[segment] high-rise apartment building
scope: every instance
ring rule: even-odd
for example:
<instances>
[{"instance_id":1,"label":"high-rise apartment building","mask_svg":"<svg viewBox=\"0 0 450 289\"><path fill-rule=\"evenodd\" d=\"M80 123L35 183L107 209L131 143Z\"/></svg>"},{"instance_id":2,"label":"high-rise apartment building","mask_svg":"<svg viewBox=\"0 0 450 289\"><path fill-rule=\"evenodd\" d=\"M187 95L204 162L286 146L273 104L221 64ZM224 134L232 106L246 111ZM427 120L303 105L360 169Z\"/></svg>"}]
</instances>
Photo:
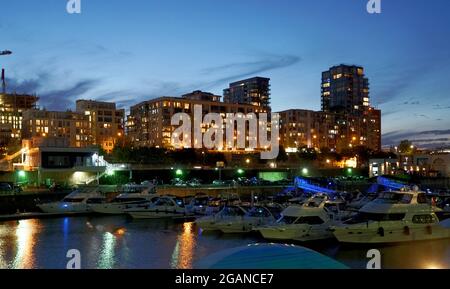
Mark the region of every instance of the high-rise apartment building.
<instances>
[{"instance_id":1,"label":"high-rise apartment building","mask_svg":"<svg viewBox=\"0 0 450 289\"><path fill-rule=\"evenodd\" d=\"M89 117L93 139L93 143L102 147L106 152L110 153L118 142L124 139L125 129L124 131L125 109L117 109L115 103L90 100L77 100L76 105L76 111Z\"/></svg>"},{"instance_id":2,"label":"high-rise apartment building","mask_svg":"<svg viewBox=\"0 0 450 289\"><path fill-rule=\"evenodd\" d=\"M342 64L342 65L331 67L329 70L322 73L321 97L322 99L322 111L328 112L349 114L361 116L370 107L369 90L369 82L364 73L364 68L359 66Z\"/></svg>"},{"instance_id":3,"label":"high-rise apartment building","mask_svg":"<svg viewBox=\"0 0 450 289\"><path fill-rule=\"evenodd\" d=\"M255 77L231 83L228 88L224 90L224 102L229 103L245 104L267 108L271 107L270 106L270 79L261 77Z\"/></svg>"},{"instance_id":4,"label":"high-rise apartment building","mask_svg":"<svg viewBox=\"0 0 450 289\"><path fill-rule=\"evenodd\" d=\"M295 109L280 112L281 120L281 128L280 135L281 145L289 149L294 149L304 146L320 149L325 148L339 152L359 146L364 146L375 151L381 150L381 111L370 106L369 91L369 82L364 74L364 70L361 66L338 65L322 73L321 95L322 99L322 111L317 112Z\"/></svg>"}]
</instances>

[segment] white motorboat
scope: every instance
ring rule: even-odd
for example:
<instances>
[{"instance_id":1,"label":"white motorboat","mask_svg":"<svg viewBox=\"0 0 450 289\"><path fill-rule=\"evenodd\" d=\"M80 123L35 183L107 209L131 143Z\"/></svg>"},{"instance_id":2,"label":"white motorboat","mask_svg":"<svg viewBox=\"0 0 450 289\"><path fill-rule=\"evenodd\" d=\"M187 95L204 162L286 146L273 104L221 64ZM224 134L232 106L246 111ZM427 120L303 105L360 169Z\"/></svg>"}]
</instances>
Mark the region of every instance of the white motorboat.
<instances>
[{"instance_id":1,"label":"white motorboat","mask_svg":"<svg viewBox=\"0 0 450 289\"><path fill-rule=\"evenodd\" d=\"M204 231L215 231L219 230L217 224L223 221L237 221L241 219L247 212L247 211L244 207L235 205L225 206L217 213L213 215L205 216L198 219L194 222Z\"/></svg>"},{"instance_id":2,"label":"white motorboat","mask_svg":"<svg viewBox=\"0 0 450 289\"><path fill-rule=\"evenodd\" d=\"M90 204L90 207L93 212L104 214L125 214L125 209L132 209L144 205L148 205L156 201L158 197L157 194L153 193L154 189L153 185L128 185L124 187L124 192L120 194L116 197L110 201L106 201L99 203L94 204Z\"/></svg>"},{"instance_id":3,"label":"white motorboat","mask_svg":"<svg viewBox=\"0 0 450 289\"><path fill-rule=\"evenodd\" d=\"M359 193L354 200L353 200L347 205L349 210L357 211L367 204L376 199L377 195L377 193Z\"/></svg>"},{"instance_id":4,"label":"white motorboat","mask_svg":"<svg viewBox=\"0 0 450 289\"><path fill-rule=\"evenodd\" d=\"M190 202L190 203L186 205L187 209L193 213L194 215L199 216L209 215L210 211L208 210L210 201L212 200L209 196L201 194L200 195L196 195Z\"/></svg>"},{"instance_id":5,"label":"white motorboat","mask_svg":"<svg viewBox=\"0 0 450 289\"><path fill-rule=\"evenodd\" d=\"M80 187L65 197L61 201L38 204L37 207L45 213L61 214L68 213L74 214L79 213L85 213L92 212L89 205L96 203L102 202L105 198L101 193L97 187Z\"/></svg>"},{"instance_id":6,"label":"white motorboat","mask_svg":"<svg viewBox=\"0 0 450 289\"><path fill-rule=\"evenodd\" d=\"M281 206L270 207L260 206L254 206L249 209L246 214L241 216L237 218L233 218L223 219L215 224L216 228L222 232L230 234L233 233L245 233L250 232L256 227L270 224L275 223L279 216L282 210Z\"/></svg>"},{"instance_id":7,"label":"white motorboat","mask_svg":"<svg viewBox=\"0 0 450 289\"><path fill-rule=\"evenodd\" d=\"M129 209L123 210L128 214L137 219L153 219L168 218L175 219L179 218L192 217L193 213L188 210L185 205L183 199L173 196L160 196L154 203Z\"/></svg>"},{"instance_id":8,"label":"white motorboat","mask_svg":"<svg viewBox=\"0 0 450 289\"><path fill-rule=\"evenodd\" d=\"M333 227L334 235L340 242L351 243L390 243L439 239L450 238L450 229L445 227L439 220L436 214L440 209L432 205L428 200L425 193L419 191L417 187L412 190L406 189L381 193L378 198L361 208L358 215L340 225Z\"/></svg>"},{"instance_id":9,"label":"white motorboat","mask_svg":"<svg viewBox=\"0 0 450 289\"><path fill-rule=\"evenodd\" d=\"M330 226L337 224L342 220L349 216L349 212L344 211L345 203L341 201L331 201L323 197L321 203L317 202L318 198L312 197L310 200L302 205L294 205L287 208L281 213L282 217L274 224L255 228L256 231L259 231L264 238L272 240L284 240L307 241L319 240L333 238L333 233L329 230Z\"/></svg>"}]
</instances>

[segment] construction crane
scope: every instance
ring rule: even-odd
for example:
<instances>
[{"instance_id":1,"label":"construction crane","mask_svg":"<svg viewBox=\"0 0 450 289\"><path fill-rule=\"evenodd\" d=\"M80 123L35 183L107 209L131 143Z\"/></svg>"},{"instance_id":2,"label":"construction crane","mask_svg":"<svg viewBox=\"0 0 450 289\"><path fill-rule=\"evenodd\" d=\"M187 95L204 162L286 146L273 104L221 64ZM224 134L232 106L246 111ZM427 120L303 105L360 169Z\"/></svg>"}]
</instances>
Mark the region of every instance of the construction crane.
<instances>
[{"instance_id":1,"label":"construction crane","mask_svg":"<svg viewBox=\"0 0 450 289\"><path fill-rule=\"evenodd\" d=\"M2 93L5 94L6 92L6 87L5 72L3 68L2 71L1 75L2 89ZM4 56L11 55L12 53L12 51L8 50L3 50L5 51L0 51L0 56Z\"/></svg>"}]
</instances>

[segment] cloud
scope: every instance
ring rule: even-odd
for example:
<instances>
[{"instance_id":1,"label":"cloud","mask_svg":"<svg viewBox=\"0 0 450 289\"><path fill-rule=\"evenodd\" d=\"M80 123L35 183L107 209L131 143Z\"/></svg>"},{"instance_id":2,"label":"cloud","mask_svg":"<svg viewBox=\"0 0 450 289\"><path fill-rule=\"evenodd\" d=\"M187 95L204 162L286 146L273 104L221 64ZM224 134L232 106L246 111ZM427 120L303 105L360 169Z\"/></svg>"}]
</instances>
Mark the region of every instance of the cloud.
<instances>
[{"instance_id":1,"label":"cloud","mask_svg":"<svg viewBox=\"0 0 450 289\"><path fill-rule=\"evenodd\" d=\"M373 74L373 78L378 80L371 91L374 96L374 102L378 105L389 103L403 97L407 91L425 80L429 74L440 68L441 63L441 59L436 57L431 57L428 59L423 59L420 61L409 62L408 64L397 63L397 64L381 68ZM404 104L419 105L419 101L411 99L404 101Z\"/></svg>"},{"instance_id":2,"label":"cloud","mask_svg":"<svg viewBox=\"0 0 450 289\"><path fill-rule=\"evenodd\" d=\"M72 85L65 89L57 90L46 93L40 95L41 99L41 106L48 107L52 110L61 110L63 111L69 109L74 106L75 100L83 97L88 92L97 86L101 81L90 79L85 80L81 80Z\"/></svg>"},{"instance_id":3,"label":"cloud","mask_svg":"<svg viewBox=\"0 0 450 289\"><path fill-rule=\"evenodd\" d=\"M402 104L407 105L420 105L420 101L410 100L408 101L406 101Z\"/></svg>"},{"instance_id":4,"label":"cloud","mask_svg":"<svg viewBox=\"0 0 450 289\"><path fill-rule=\"evenodd\" d=\"M262 54L253 61L238 62L206 68L200 71L199 74L205 76L201 81L184 83L175 81L144 80L141 87L111 89L104 85L100 79L84 78L75 78L72 71L65 71L63 77L53 69L48 68L39 72L35 77L23 80L15 79L7 79L9 91L20 93L37 94L40 98L40 106L52 110L66 110L73 107L77 98L86 98L104 101L115 101L119 107L127 108L142 101L164 96L179 96L197 89L208 90L218 87L224 88L231 82L244 78L256 76L269 71L294 65L300 61L300 57L292 55L274 55ZM112 54L124 56L131 56L132 52L124 51L114 52L101 44L90 46L94 53L98 53L106 55ZM61 87L60 83L68 83Z\"/></svg>"},{"instance_id":5,"label":"cloud","mask_svg":"<svg viewBox=\"0 0 450 289\"><path fill-rule=\"evenodd\" d=\"M39 103L41 107L44 107L50 110L62 110L62 111L73 108L75 104L75 100L84 96L88 92L92 90L100 84L100 80L88 79L79 80L69 85L65 88L59 89L52 89L50 83L55 79L48 72L40 72L35 78L22 80L6 78L8 91L23 94L37 94L40 98Z\"/></svg>"},{"instance_id":6,"label":"cloud","mask_svg":"<svg viewBox=\"0 0 450 289\"><path fill-rule=\"evenodd\" d=\"M445 106L438 104L434 105L433 104L433 109L436 110L441 110L450 109L450 106Z\"/></svg>"},{"instance_id":7,"label":"cloud","mask_svg":"<svg viewBox=\"0 0 450 289\"><path fill-rule=\"evenodd\" d=\"M387 133L382 136L383 145L388 146L393 145L397 145L403 140L407 139L418 145L419 147L428 148L433 148L450 147L450 130L443 130L421 131L417 132L409 131L397 131L399 130Z\"/></svg>"},{"instance_id":8,"label":"cloud","mask_svg":"<svg viewBox=\"0 0 450 289\"><path fill-rule=\"evenodd\" d=\"M422 118L430 119L430 117L424 114L414 114L415 117Z\"/></svg>"},{"instance_id":9,"label":"cloud","mask_svg":"<svg viewBox=\"0 0 450 289\"><path fill-rule=\"evenodd\" d=\"M293 55L265 55L260 59L253 61L242 62L207 68L200 73L203 75L210 75L219 74L226 75L211 81L204 85L205 88L209 88L216 87L220 85L225 87L228 83L249 77L256 76L262 73L273 70L291 66L301 61L300 57Z\"/></svg>"}]
</instances>

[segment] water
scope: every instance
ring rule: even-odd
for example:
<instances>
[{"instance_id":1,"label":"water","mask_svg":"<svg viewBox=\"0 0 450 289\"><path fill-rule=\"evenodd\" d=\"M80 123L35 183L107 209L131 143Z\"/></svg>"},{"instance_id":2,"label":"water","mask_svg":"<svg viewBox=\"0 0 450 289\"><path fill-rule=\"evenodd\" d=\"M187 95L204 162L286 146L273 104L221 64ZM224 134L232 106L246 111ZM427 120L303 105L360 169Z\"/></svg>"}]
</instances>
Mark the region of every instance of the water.
<instances>
[{"instance_id":1,"label":"water","mask_svg":"<svg viewBox=\"0 0 450 289\"><path fill-rule=\"evenodd\" d=\"M197 261L221 250L264 241L257 235L225 235L217 233L202 234L194 224L189 222L178 223L168 220L131 220L124 216L114 216L112 217L74 217L38 220L38 219L0 223L0 268L33 268L58 269L65 268L68 260L66 254L69 249L78 249L81 253L82 268L152 268L156 269L177 268L183 269L194 268ZM341 245L333 241L317 242L305 245L347 265L352 268L365 268L367 261L366 254L369 249L376 248L381 251L383 268L450 268L450 240L438 240L440 241L421 242L387 246L349 246Z\"/></svg>"}]
</instances>

